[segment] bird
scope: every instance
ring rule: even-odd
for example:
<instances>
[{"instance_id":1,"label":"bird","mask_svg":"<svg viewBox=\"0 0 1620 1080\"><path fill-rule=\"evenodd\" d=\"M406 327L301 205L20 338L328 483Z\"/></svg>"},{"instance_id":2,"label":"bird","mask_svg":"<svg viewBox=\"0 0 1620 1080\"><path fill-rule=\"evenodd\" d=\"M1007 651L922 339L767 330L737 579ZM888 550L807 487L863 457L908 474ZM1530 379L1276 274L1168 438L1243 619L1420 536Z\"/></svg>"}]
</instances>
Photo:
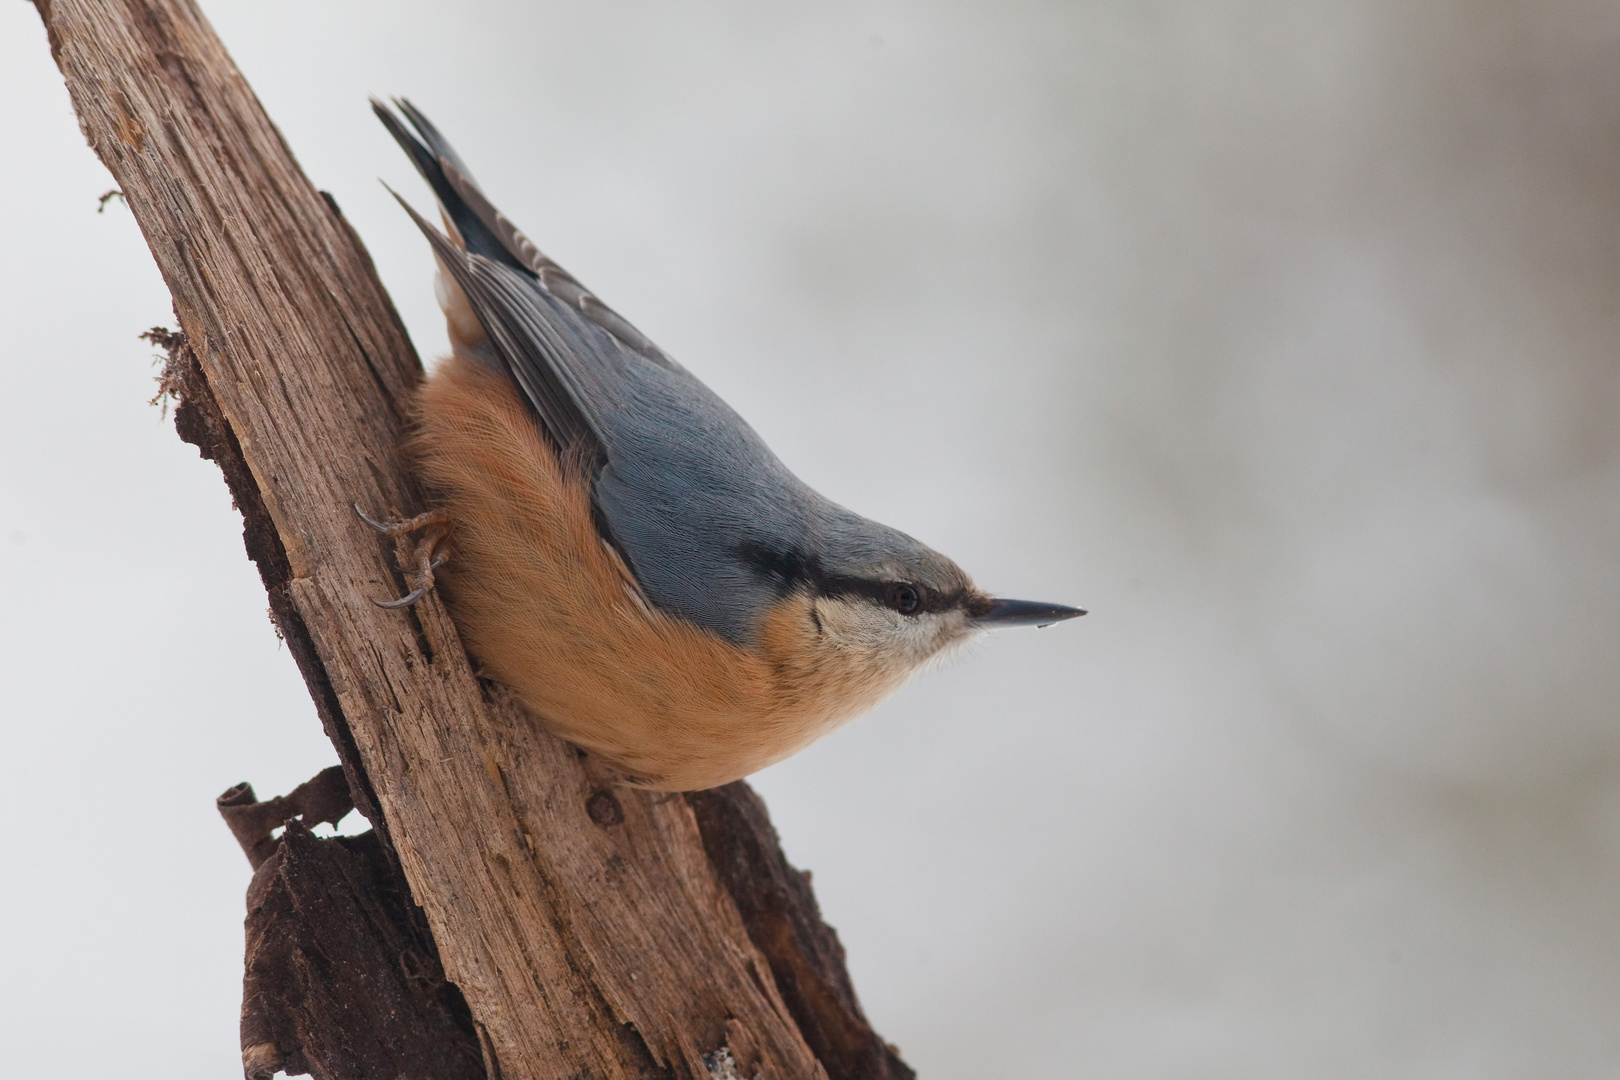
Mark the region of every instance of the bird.
<instances>
[{"instance_id":1,"label":"bird","mask_svg":"<svg viewBox=\"0 0 1620 1080\"><path fill-rule=\"evenodd\" d=\"M875 705L930 661L985 629L1054 623L1086 613L1064 605L996 598L979 589L955 562L904 533L845 509L798 479L723 400L533 244L490 202L442 133L408 99L371 100L373 110L434 192L443 231L394 194L433 248L436 288L452 350L420 384L403 450L436 509L399 522L360 516L389 535L417 537L411 592L382 606L408 606L436 587L481 673L505 685L543 727L616 768L624 784L662 792L718 787L780 761Z\"/></svg>"}]
</instances>

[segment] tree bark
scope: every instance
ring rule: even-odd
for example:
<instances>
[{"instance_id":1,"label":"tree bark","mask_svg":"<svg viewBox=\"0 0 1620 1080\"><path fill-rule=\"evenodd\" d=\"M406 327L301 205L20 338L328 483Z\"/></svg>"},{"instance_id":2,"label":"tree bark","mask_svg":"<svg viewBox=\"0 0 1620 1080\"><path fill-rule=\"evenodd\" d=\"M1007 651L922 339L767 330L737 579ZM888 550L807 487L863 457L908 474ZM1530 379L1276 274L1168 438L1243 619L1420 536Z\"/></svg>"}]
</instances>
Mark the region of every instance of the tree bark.
<instances>
[{"instance_id":1,"label":"tree bark","mask_svg":"<svg viewBox=\"0 0 1620 1080\"><path fill-rule=\"evenodd\" d=\"M425 509L396 452L421 366L362 246L331 199L312 187L201 13L189 0L36 0L87 139L119 183L172 294L182 333L167 340L180 432L220 464L245 523L245 540L270 595L272 613L309 686L356 805L375 826L376 851L319 854L299 828L259 852L284 885L286 919L300 910L293 866L380 928L390 905L367 899L366 877L381 864L398 869L423 915L444 974L464 995L488 1072L509 1080L572 1077L706 1077L723 1073L773 1078L911 1075L860 1017L836 941L820 923L807 889L782 859L757 800L740 785L703 796L704 825L688 799L617 788L607 769L538 728L500 688L476 679L454 627L434 595L405 611L380 611L368 599L402 591L396 553L351 508L401 516ZM791 1004L778 983L792 977Z\"/></svg>"}]
</instances>

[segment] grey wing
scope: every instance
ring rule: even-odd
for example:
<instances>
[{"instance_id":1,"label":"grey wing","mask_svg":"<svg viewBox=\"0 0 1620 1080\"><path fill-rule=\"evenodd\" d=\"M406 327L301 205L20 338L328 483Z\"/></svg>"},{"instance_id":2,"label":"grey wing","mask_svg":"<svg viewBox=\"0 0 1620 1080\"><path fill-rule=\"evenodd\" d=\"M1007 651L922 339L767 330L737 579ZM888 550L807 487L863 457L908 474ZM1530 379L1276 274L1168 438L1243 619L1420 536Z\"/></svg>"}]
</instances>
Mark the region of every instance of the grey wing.
<instances>
[{"instance_id":1,"label":"grey wing","mask_svg":"<svg viewBox=\"0 0 1620 1080\"><path fill-rule=\"evenodd\" d=\"M466 296L502 362L538 415L543 428L560 452L582 447L599 463L607 451L599 414L592 405L593 389L600 398L597 373L578 361L583 349L567 319L558 317L557 303L530 277L502 263L460 249L400 199L402 205L429 240L439 258Z\"/></svg>"}]
</instances>

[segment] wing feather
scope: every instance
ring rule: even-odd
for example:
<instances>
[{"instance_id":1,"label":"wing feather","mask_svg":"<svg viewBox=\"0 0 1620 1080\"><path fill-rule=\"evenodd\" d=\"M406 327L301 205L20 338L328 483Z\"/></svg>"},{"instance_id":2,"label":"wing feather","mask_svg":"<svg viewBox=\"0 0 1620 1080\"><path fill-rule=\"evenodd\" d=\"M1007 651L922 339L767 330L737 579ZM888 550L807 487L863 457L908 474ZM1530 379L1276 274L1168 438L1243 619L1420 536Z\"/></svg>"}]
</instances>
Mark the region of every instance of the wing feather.
<instances>
[{"instance_id":1,"label":"wing feather","mask_svg":"<svg viewBox=\"0 0 1620 1080\"><path fill-rule=\"evenodd\" d=\"M561 453L582 446L597 463L606 458L606 446L599 419L589 404L596 388L590 372L577 362L579 343L560 325L562 312L547 309L556 303L531 277L499 261L462 250L401 199L401 204L429 241L439 259L466 296L502 362L539 417L542 427Z\"/></svg>"}]
</instances>

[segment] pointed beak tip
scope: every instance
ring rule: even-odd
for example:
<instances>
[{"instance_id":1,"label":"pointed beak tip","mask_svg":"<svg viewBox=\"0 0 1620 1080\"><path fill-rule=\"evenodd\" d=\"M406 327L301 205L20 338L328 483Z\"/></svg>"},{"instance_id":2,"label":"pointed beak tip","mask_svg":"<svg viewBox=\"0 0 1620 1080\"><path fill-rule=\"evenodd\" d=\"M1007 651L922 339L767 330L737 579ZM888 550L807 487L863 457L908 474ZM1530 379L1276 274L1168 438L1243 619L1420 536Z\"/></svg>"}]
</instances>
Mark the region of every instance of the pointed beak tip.
<instances>
[{"instance_id":1,"label":"pointed beak tip","mask_svg":"<svg viewBox=\"0 0 1620 1080\"><path fill-rule=\"evenodd\" d=\"M1053 618L1048 621L1036 624L1036 629L1044 629L1057 623L1088 614L1088 609L1071 609L1063 614Z\"/></svg>"},{"instance_id":2,"label":"pointed beak tip","mask_svg":"<svg viewBox=\"0 0 1620 1080\"><path fill-rule=\"evenodd\" d=\"M990 603L988 610L974 621L981 628L989 629L1018 626L1032 626L1042 628L1087 614L1087 610L1049 603L995 598Z\"/></svg>"}]
</instances>

